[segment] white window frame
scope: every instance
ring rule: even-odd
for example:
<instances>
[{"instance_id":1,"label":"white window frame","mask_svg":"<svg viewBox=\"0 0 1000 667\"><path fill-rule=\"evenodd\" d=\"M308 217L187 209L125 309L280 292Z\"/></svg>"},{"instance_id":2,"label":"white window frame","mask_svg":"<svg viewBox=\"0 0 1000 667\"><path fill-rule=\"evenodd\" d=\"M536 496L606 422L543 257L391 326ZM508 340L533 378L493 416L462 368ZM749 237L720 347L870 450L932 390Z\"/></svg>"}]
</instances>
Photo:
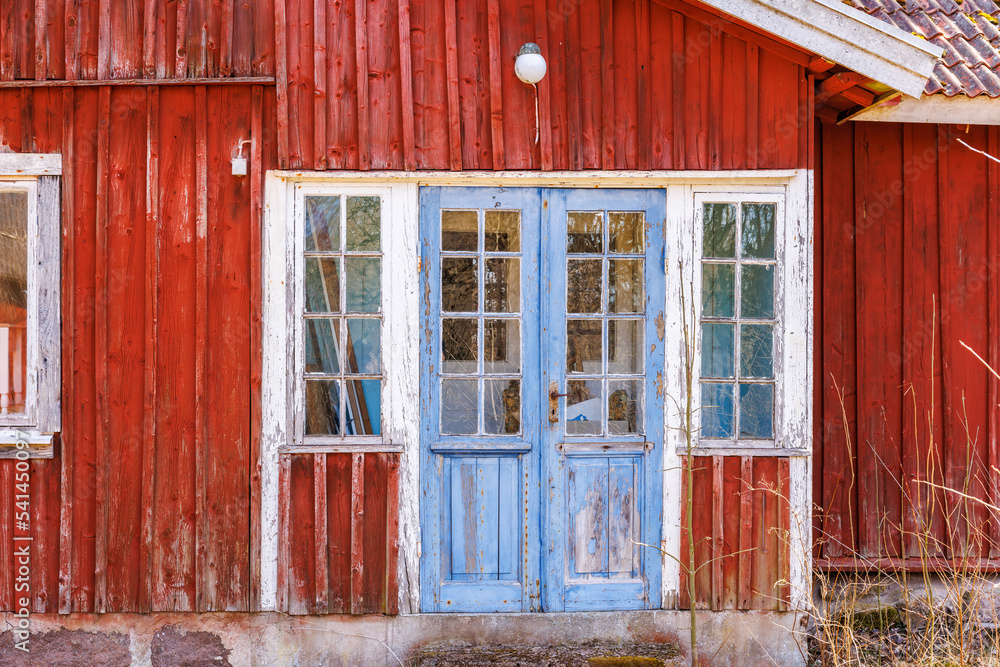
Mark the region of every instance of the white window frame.
<instances>
[{"instance_id":1,"label":"white window frame","mask_svg":"<svg viewBox=\"0 0 1000 667\"><path fill-rule=\"evenodd\" d=\"M799 389L782 396L782 430L773 447L697 447L696 455L788 456L790 460L791 551L790 556L792 609L805 608L811 564L810 529L812 406L812 274L813 252L812 171L799 170L692 172L678 171L500 172L333 172L271 171L266 176L263 241L263 322L261 494L261 611L278 610L279 485L280 455L292 453L372 451L400 451L400 533L399 590L401 613L415 613L419 606L419 549L420 381L419 314L421 306L419 228L420 186L660 188L666 190L664 344L666 359L683 359L681 287L689 292L701 262L695 248L695 194L719 195L767 194L785 197L784 238L776 237L776 258L783 263L783 302L782 363L785 387ZM294 308L295 188L300 185L331 194L384 194L383 238L383 444L295 444L291 425L293 361L289 335L299 314ZM665 366L663 551L680 554L682 435L673 401L682 399L685 389L682 363ZM675 607L680 581L679 563L664 555L662 589L664 609Z\"/></svg>"},{"instance_id":2,"label":"white window frame","mask_svg":"<svg viewBox=\"0 0 1000 667\"><path fill-rule=\"evenodd\" d=\"M21 415L0 415L0 458L11 458L17 450L13 445L27 441L30 458L52 458L52 436L61 430L61 207L60 194L61 154L0 154L0 191L18 191L27 193L27 322L25 396L25 413Z\"/></svg>"}]
</instances>

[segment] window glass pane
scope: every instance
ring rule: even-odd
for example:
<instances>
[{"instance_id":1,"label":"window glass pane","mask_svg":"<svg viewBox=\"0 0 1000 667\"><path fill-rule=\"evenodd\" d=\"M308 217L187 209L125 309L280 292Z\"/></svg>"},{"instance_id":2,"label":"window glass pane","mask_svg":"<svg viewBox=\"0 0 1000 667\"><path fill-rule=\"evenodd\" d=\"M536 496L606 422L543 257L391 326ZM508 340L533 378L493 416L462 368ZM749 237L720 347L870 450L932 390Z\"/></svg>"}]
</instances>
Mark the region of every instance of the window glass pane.
<instances>
[{"instance_id":1,"label":"window glass pane","mask_svg":"<svg viewBox=\"0 0 1000 667\"><path fill-rule=\"evenodd\" d=\"M567 321L567 362L566 369L567 373L577 373L600 374L602 370L602 327L601 320L582 320L575 319Z\"/></svg>"},{"instance_id":2,"label":"window glass pane","mask_svg":"<svg viewBox=\"0 0 1000 667\"><path fill-rule=\"evenodd\" d=\"M305 242L304 246L306 251L338 252L340 248L340 196L311 196L305 198Z\"/></svg>"},{"instance_id":3,"label":"window glass pane","mask_svg":"<svg viewBox=\"0 0 1000 667\"><path fill-rule=\"evenodd\" d=\"M381 379L356 379L346 381L345 407L346 417L345 431L346 435L380 435Z\"/></svg>"},{"instance_id":4,"label":"window glass pane","mask_svg":"<svg viewBox=\"0 0 1000 667\"><path fill-rule=\"evenodd\" d=\"M485 312L518 312L520 308L520 260L516 258L487 258L485 262L484 286Z\"/></svg>"},{"instance_id":5,"label":"window glass pane","mask_svg":"<svg viewBox=\"0 0 1000 667\"><path fill-rule=\"evenodd\" d=\"M478 213L474 210L445 210L441 212L442 218L442 251L467 251L474 252L478 250Z\"/></svg>"},{"instance_id":6,"label":"window glass pane","mask_svg":"<svg viewBox=\"0 0 1000 667\"><path fill-rule=\"evenodd\" d=\"M484 384L484 429L486 434L502 434L511 435L520 433L520 381L516 379L486 380Z\"/></svg>"},{"instance_id":7,"label":"window glass pane","mask_svg":"<svg viewBox=\"0 0 1000 667\"><path fill-rule=\"evenodd\" d=\"M701 436L707 438L731 438L733 434L733 385L703 382L701 386Z\"/></svg>"},{"instance_id":8,"label":"window glass pane","mask_svg":"<svg viewBox=\"0 0 1000 667\"><path fill-rule=\"evenodd\" d=\"M741 317L756 319L770 319L774 317L774 265L742 265L741 270Z\"/></svg>"},{"instance_id":9,"label":"window glass pane","mask_svg":"<svg viewBox=\"0 0 1000 667\"><path fill-rule=\"evenodd\" d=\"M740 438L749 438L769 439L773 437L773 385L767 384L740 384Z\"/></svg>"},{"instance_id":10,"label":"window glass pane","mask_svg":"<svg viewBox=\"0 0 1000 667\"><path fill-rule=\"evenodd\" d=\"M642 418L643 414L643 397L644 383L640 380L611 380L609 384L608 407L608 430L610 434L628 434L641 433L643 428Z\"/></svg>"},{"instance_id":11,"label":"window glass pane","mask_svg":"<svg viewBox=\"0 0 1000 667\"><path fill-rule=\"evenodd\" d=\"M380 337L381 321L376 319L348 319L347 324L347 342L346 349L345 372L351 374L377 374L381 373L380 358Z\"/></svg>"},{"instance_id":12,"label":"window glass pane","mask_svg":"<svg viewBox=\"0 0 1000 667\"><path fill-rule=\"evenodd\" d=\"M488 374L501 373L520 373L520 321L511 319L496 320L488 319L484 321L484 372Z\"/></svg>"},{"instance_id":13,"label":"window glass pane","mask_svg":"<svg viewBox=\"0 0 1000 667\"><path fill-rule=\"evenodd\" d=\"M347 197L346 236L346 251L360 251L377 252L380 248L380 197L364 196L366 197Z\"/></svg>"},{"instance_id":14,"label":"window glass pane","mask_svg":"<svg viewBox=\"0 0 1000 667\"><path fill-rule=\"evenodd\" d=\"M443 257L442 262L442 275L441 306L444 312L477 312L479 308L478 281L478 258L450 257Z\"/></svg>"},{"instance_id":15,"label":"window glass pane","mask_svg":"<svg viewBox=\"0 0 1000 667\"><path fill-rule=\"evenodd\" d=\"M316 313L340 312L340 258L328 258L306 257L305 262L305 304L307 312Z\"/></svg>"},{"instance_id":16,"label":"window glass pane","mask_svg":"<svg viewBox=\"0 0 1000 667\"><path fill-rule=\"evenodd\" d=\"M775 204L745 203L743 207L742 246L742 256L750 258L774 259Z\"/></svg>"},{"instance_id":17,"label":"window glass pane","mask_svg":"<svg viewBox=\"0 0 1000 667\"><path fill-rule=\"evenodd\" d=\"M26 412L27 346L27 194L23 192L0 192L0 256L4 260L0 266L0 339L8 353L8 358L4 362L8 379L6 395L0 396L0 412L9 415L22 414Z\"/></svg>"},{"instance_id":18,"label":"window glass pane","mask_svg":"<svg viewBox=\"0 0 1000 667\"><path fill-rule=\"evenodd\" d=\"M608 320L608 367L607 372L613 374L635 374L643 372L644 359L643 348L643 322L639 320Z\"/></svg>"},{"instance_id":19,"label":"window glass pane","mask_svg":"<svg viewBox=\"0 0 1000 667\"><path fill-rule=\"evenodd\" d=\"M602 260L567 260L567 313L600 313L602 300Z\"/></svg>"},{"instance_id":20,"label":"window glass pane","mask_svg":"<svg viewBox=\"0 0 1000 667\"><path fill-rule=\"evenodd\" d=\"M518 252L520 248L520 211L488 210L484 214L485 236L485 252Z\"/></svg>"},{"instance_id":21,"label":"window glass pane","mask_svg":"<svg viewBox=\"0 0 1000 667\"><path fill-rule=\"evenodd\" d=\"M441 433L446 434L456 435L463 434L475 434L478 429L478 380L455 380L447 379L442 381L441 390Z\"/></svg>"},{"instance_id":22,"label":"window glass pane","mask_svg":"<svg viewBox=\"0 0 1000 667\"><path fill-rule=\"evenodd\" d=\"M644 309L644 292L643 259L613 259L609 261L608 276L608 313L641 313Z\"/></svg>"},{"instance_id":23,"label":"window glass pane","mask_svg":"<svg viewBox=\"0 0 1000 667\"><path fill-rule=\"evenodd\" d=\"M351 312L379 312L381 303L381 278L380 274L381 258L375 257L356 257L346 256L344 260L345 271L346 311Z\"/></svg>"},{"instance_id":24,"label":"window glass pane","mask_svg":"<svg viewBox=\"0 0 1000 667\"><path fill-rule=\"evenodd\" d=\"M305 435L340 435L340 422L339 415L340 409L339 380L305 380Z\"/></svg>"},{"instance_id":25,"label":"window glass pane","mask_svg":"<svg viewBox=\"0 0 1000 667\"><path fill-rule=\"evenodd\" d=\"M735 267L731 264L704 264L702 268L702 315L709 317L734 317L735 289Z\"/></svg>"},{"instance_id":26,"label":"window glass pane","mask_svg":"<svg viewBox=\"0 0 1000 667\"><path fill-rule=\"evenodd\" d=\"M612 211L608 213L609 221L609 252L614 253L642 253L644 249L645 219L643 212L618 212Z\"/></svg>"},{"instance_id":27,"label":"window glass pane","mask_svg":"<svg viewBox=\"0 0 1000 667\"><path fill-rule=\"evenodd\" d=\"M305 319L305 373L339 374L340 370L339 357L340 319L326 318L322 319Z\"/></svg>"},{"instance_id":28,"label":"window glass pane","mask_svg":"<svg viewBox=\"0 0 1000 667\"><path fill-rule=\"evenodd\" d=\"M774 377L773 364L773 341L772 324L742 324L740 330L740 373L742 377L767 379Z\"/></svg>"},{"instance_id":29,"label":"window glass pane","mask_svg":"<svg viewBox=\"0 0 1000 667\"><path fill-rule=\"evenodd\" d=\"M736 204L706 203L703 208L703 256L711 258L735 258L736 216Z\"/></svg>"},{"instance_id":30,"label":"window glass pane","mask_svg":"<svg viewBox=\"0 0 1000 667\"><path fill-rule=\"evenodd\" d=\"M729 323L702 323L702 376L709 378L729 378L734 377L734 358L735 354L734 325Z\"/></svg>"},{"instance_id":31,"label":"window glass pane","mask_svg":"<svg viewBox=\"0 0 1000 667\"><path fill-rule=\"evenodd\" d=\"M469 374L476 373L478 369L478 320L470 318L447 318L442 321L442 373L462 373Z\"/></svg>"},{"instance_id":32,"label":"window glass pane","mask_svg":"<svg viewBox=\"0 0 1000 667\"><path fill-rule=\"evenodd\" d=\"M600 435L602 431L601 425L602 413L604 409L602 398L602 382L600 379L572 380L567 382L566 413L566 435Z\"/></svg>"},{"instance_id":33,"label":"window glass pane","mask_svg":"<svg viewBox=\"0 0 1000 667\"><path fill-rule=\"evenodd\" d=\"M567 216L567 253L603 253L603 212L597 212L569 212Z\"/></svg>"}]
</instances>

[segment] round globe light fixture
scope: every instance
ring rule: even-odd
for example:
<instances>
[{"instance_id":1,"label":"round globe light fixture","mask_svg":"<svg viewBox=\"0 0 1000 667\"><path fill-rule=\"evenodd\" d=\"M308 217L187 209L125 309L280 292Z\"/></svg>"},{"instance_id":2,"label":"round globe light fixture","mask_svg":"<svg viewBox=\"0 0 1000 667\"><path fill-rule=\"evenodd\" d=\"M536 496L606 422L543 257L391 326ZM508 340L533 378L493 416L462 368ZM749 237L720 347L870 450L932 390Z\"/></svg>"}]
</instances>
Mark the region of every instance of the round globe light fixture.
<instances>
[{"instance_id":1,"label":"round globe light fixture","mask_svg":"<svg viewBox=\"0 0 1000 667\"><path fill-rule=\"evenodd\" d=\"M519 80L530 85L535 85L544 78L547 70L546 62L537 44L529 42L523 45L519 51L515 63L515 73Z\"/></svg>"}]
</instances>

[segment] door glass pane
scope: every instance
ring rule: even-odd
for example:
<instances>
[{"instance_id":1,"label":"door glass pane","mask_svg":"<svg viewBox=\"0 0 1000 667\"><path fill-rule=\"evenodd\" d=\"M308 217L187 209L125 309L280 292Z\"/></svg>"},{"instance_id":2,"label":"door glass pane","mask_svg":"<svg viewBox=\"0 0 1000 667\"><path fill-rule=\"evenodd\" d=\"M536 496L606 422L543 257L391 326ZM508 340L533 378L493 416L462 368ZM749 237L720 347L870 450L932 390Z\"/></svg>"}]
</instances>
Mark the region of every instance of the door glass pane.
<instances>
[{"instance_id":1,"label":"door glass pane","mask_svg":"<svg viewBox=\"0 0 1000 667\"><path fill-rule=\"evenodd\" d=\"M340 407L339 380L305 380L305 435L340 435Z\"/></svg>"},{"instance_id":2,"label":"door glass pane","mask_svg":"<svg viewBox=\"0 0 1000 667\"><path fill-rule=\"evenodd\" d=\"M773 438L773 384L747 384L741 383L739 387L740 391L740 438L768 439Z\"/></svg>"},{"instance_id":3,"label":"door glass pane","mask_svg":"<svg viewBox=\"0 0 1000 667\"><path fill-rule=\"evenodd\" d=\"M478 430L478 380L460 380L446 379L441 381L441 433L450 435L475 434Z\"/></svg>"},{"instance_id":4,"label":"door glass pane","mask_svg":"<svg viewBox=\"0 0 1000 667\"><path fill-rule=\"evenodd\" d=\"M464 258L444 257L442 261L442 274L441 307L444 312L477 312L479 308L478 279L478 258Z\"/></svg>"},{"instance_id":5,"label":"door glass pane","mask_svg":"<svg viewBox=\"0 0 1000 667\"><path fill-rule=\"evenodd\" d=\"M773 362L773 325L767 324L742 324L740 328L740 376L748 378L757 378L768 379L774 377Z\"/></svg>"},{"instance_id":6,"label":"door glass pane","mask_svg":"<svg viewBox=\"0 0 1000 667\"><path fill-rule=\"evenodd\" d=\"M644 309L644 292L643 259L613 259L609 261L608 286L608 313L641 313Z\"/></svg>"},{"instance_id":7,"label":"door glass pane","mask_svg":"<svg viewBox=\"0 0 1000 667\"><path fill-rule=\"evenodd\" d=\"M612 374L639 374L643 372L644 353L643 348L643 320L608 320L608 366L607 373Z\"/></svg>"},{"instance_id":8,"label":"door glass pane","mask_svg":"<svg viewBox=\"0 0 1000 667\"><path fill-rule=\"evenodd\" d=\"M484 385L484 429L487 434L499 434L514 435L520 433L520 381L516 379L503 379L499 380L485 380Z\"/></svg>"},{"instance_id":9,"label":"door glass pane","mask_svg":"<svg viewBox=\"0 0 1000 667\"><path fill-rule=\"evenodd\" d=\"M701 436L707 438L731 438L733 434L733 385L705 382L701 384Z\"/></svg>"},{"instance_id":10,"label":"door glass pane","mask_svg":"<svg viewBox=\"0 0 1000 667\"><path fill-rule=\"evenodd\" d=\"M484 372L488 374L515 374L520 372L520 322L515 319L485 319L484 324Z\"/></svg>"},{"instance_id":11,"label":"door glass pane","mask_svg":"<svg viewBox=\"0 0 1000 667\"><path fill-rule=\"evenodd\" d=\"M703 255L707 258L734 258L736 249L736 205L725 203L705 203L703 209Z\"/></svg>"},{"instance_id":12,"label":"door glass pane","mask_svg":"<svg viewBox=\"0 0 1000 667\"><path fill-rule=\"evenodd\" d=\"M568 260L567 265L567 313L601 313L603 280L602 271L602 259L588 259L586 260Z\"/></svg>"},{"instance_id":13,"label":"door glass pane","mask_svg":"<svg viewBox=\"0 0 1000 667\"><path fill-rule=\"evenodd\" d=\"M775 243L775 204L765 203L744 203L743 208L742 241L742 256L748 258L773 259Z\"/></svg>"},{"instance_id":14,"label":"door glass pane","mask_svg":"<svg viewBox=\"0 0 1000 667\"><path fill-rule=\"evenodd\" d=\"M485 308L486 312L501 312L505 313L518 312L520 308L520 260L516 258L487 258L486 263L486 270L484 276Z\"/></svg>"},{"instance_id":15,"label":"door glass pane","mask_svg":"<svg viewBox=\"0 0 1000 667\"><path fill-rule=\"evenodd\" d=\"M478 369L478 320L471 318L447 318L442 321L441 345L443 358L442 365L442 372L447 373L475 374Z\"/></svg>"},{"instance_id":16,"label":"door glass pane","mask_svg":"<svg viewBox=\"0 0 1000 667\"><path fill-rule=\"evenodd\" d=\"M602 413L604 409L602 397L602 379L590 379L586 380L571 380L567 381L566 414L566 435L600 435L602 431L601 425Z\"/></svg>"},{"instance_id":17,"label":"door glass pane","mask_svg":"<svg viewBox=\"0 0 1000 667\"><path fill-rule=\"evenodd\" d=\"M359 312L374 313L379 312L381 301L381 282L380 277L381 259L377 257L356 257L348 256L344 258L345 274L346 310L350 312Z\"/></svg>"},{"instance_id":18,"label":"door glass pane","mask_svg":"<svg viewBox=\"0 0 1000 667\"><path fill-rule=\"evenodd\" d=\"M305 251L336 252L340 250L340 196L311 196L305 198Z\"/></svg>"},{"instance_id":19,"label":"door glass pane","mask_svg":"<svg viewBox=\"0 0 1000 667\"><path fill-rule=\"evenodd\" d=\"M609 382L608 409L607 416L609 433L614 435L642 433L643 406L642 396L644 383L640 380L613 380Z\"/></svg>"},{"instance_id":20,"label":"door glass pane","mask_svg":"<svg viewBox=\"0 0 1000 667\"><path fill-rule=\"evenodd\" d=\"M474 210L445 210L441 212L442 218L442 251L461 251L476 252L478 248L478 213Z\"/></svg>"},{"instance_id":21,"label":"door glass pane","mask_svg":"<svg viewBox=\"0 0 1000 667\"><path fill-rule=\"evenodd\" d=\"M305 271L304 290L306 311L312 313L334 313L340 311L340 289L339 258L328 258L306 257L305 262Z\"/></svg>"},{"instance_id":22,"label":"door glass pane","mask_svg":"<svg viewBox=\"0 0 1000 667\"><path fill-rule=\"evenodd\" d=\"M608 215L609 221L609 252L614 253L625 253L636 254L644 252L645 216L644 212L622 212L610 211Z\"/></svg>"},{"instance_id":23,"label":"door glass pane","mask_svg":"<svg viewBox=\"0 0 1000 667\"><path fill-rule=\"evenodd\" d=\"M567 350L566 373L575 373L598 374L602 373L602 320L582 320L574 319L567 321Z\"/></svg>"},{"instance_id":24,"label":"door glass pane","mask_svg":"<svg viewBox=\"0 0 1000 667\"><path fill-rule=\"evenodd\" d=\"M735 332L735 325L728 323L702 323L702 376L708 378L734 378Z\"/></svg>"},{"instance_id":25,"label":"door glass pane","mask_svg":"<svg viewBox=\"0 0 1000 667\"><path fill-rule=\"evenodd\" d=\"M774 265L743 265L741 276L741 313L742 317L756 319L770 319L774 317Z\"/></svg>"},{"instance_id":26,"label":"door glass pane","mask_svg":"<svg viewBox=\"0 0 1000 667\"><path fill-rule=\"evenodd\" d=\"M707 317L733 317L735 309L735 266L731 264L707 264L702 265L702 314Z\"/></svg>"},{"instance_id":27,"label":"door glass pane","mask_svg":"<svg viewBox=\"0 0 1000 667\"><path fill-rule=\"evenodd\" d=\"M569 212L567 219L568 226L567 237L567 253L584 253L599 254L604 252L603 237L603 212Z\"/></svg>"},{"instance_id":28,"label":"door glass pane","mask_svg":"<svg viewBox=\"0 0 1000 667\"><path fill-rule=\"evenodd\" d=\"M345 397L346 411L346 418L345 433L349 435L380 435L381 380L375 379L349 379L346 383L346 393Z\"/></svg>"},{"instance_id":29,"label":"door glass pane","mask_svg":"<svg viewBox=\"0 0 1000 667\"><path fill-rule=\"evenodd\" d=\"M347 336L345 372L351 374L377 374L381 373L380 358L381 341L380 337L381 321L377 319L348 319L347 324Z\"/></svg>"},{"instance_id":30,"label":"door glass pane","mask_svg":"<svg viewBox=\"0 0 1000 667\"><path fill-rule=\"evenodd\" d=\"M325 319L305 319L305 373L339 374L340 370L339 357L340 319L323 318Z\"/></svg>"},{"instance_id":31,"label":"door glass pane","mask_svg":"<svg viewBox=\"0 0 1000 667\"><path fill-rule=\"evenodd\" d=\"M485 236L485 252L520 252L520 211L496 210L487 210L484 214Z\"/></svg>"},{"instance_id":32,"label":"door glass pane","mask_svg":"<svg viewBox=\"0 0 1000 667\"><path fill-rule=\"evenodd\" d=\"M380 248L380 206L381 198L376 196L351 197L347 198L346 235L346 251L377 252Z\"/></svg>"}]
</instances>

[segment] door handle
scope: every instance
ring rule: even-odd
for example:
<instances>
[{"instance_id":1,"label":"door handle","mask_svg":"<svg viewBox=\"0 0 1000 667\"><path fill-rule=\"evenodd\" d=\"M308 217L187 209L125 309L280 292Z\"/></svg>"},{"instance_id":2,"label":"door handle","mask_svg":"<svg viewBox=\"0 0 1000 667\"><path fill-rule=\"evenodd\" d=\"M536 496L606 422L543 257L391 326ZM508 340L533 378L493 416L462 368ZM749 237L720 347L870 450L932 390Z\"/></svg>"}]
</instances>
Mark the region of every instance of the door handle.
<instances>
[{"instance_id":1,"label":"door handle","mask_svg":"<svg viewBox=\"0 0 1000 667\"><path fill-rule=\"evenodd\" d=\"M570 395L566 393L559 393L557 383L553 381L550 383L549 400L549 423L558 423L559 419L559 413L558 398Z\"/></svg>"}]
</instances>

